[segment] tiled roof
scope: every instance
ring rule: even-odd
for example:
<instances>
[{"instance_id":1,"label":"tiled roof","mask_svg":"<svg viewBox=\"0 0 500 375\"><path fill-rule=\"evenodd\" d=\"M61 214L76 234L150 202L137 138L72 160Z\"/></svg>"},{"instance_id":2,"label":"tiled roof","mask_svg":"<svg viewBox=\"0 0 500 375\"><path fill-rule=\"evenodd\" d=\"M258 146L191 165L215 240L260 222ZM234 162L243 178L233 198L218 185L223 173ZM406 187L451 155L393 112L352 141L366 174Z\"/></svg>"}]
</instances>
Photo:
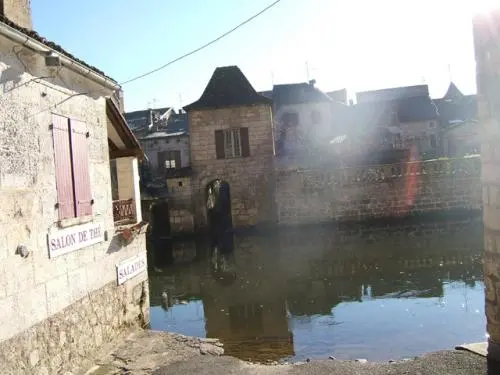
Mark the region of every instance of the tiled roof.
<instances>
[{"instance_id":1,"label":"tiled roof","mask_svg":"<svg viewBox=\"0 0 500 375\"><path fill-rule=\"evenodd\" d=\"M465 95L454 99L448 99L444 98L440 99L434 99L434 102L437 108L442 123L445 127L452 124L455 121L459 120L463 122L477 118L477 100L476 95Z\"/></svg>"},{"instance_id":2,"label":"tiled roof","mask_svg":"<svg viewBox=\"0 0 500 375\"><path fill-rule=\"evenodd\" d=\"M434 120L438 118L438 113L437 108L429 96L420 96L418 97L414 97L402 99L398 101L398 117L400 122L416 122Z\"/></svg>"},{"instance_id":3,"label":"tiled roof","mask_svg":"<svg viewBox=\"0 0 500 375\"><path fill-rule=\"evenodd\" d=\"M115 82L118 82L112 78L108 76L102 71L94 66L91 65L82 60L77 58L73 55L64 49L59 45L53 42L48 40L40 35L35 31L30 30L22 27L11 21L4 16L0 15L0 22L1 22L13 28L34 39L52 49L60 53L84 66L105 77Z\"/></svg>"},{"instance_id":4,"label":"tiled roof","mask_svg":"<svg viewBox=\"0 0 500 375\"><path fill-rule=\"evenodd\" d=\"M274 85L273 90L273 98L274 106L278 108L283 105L293 105L305 103L320 102L332 102L329 96L317 88L313 84L303 83L297 83L295 84L286 84Z\"/></svg>"},{"instance_id":5,"label":"tiled roof","mask_svg":"<svg viewBox=\"0 0 500 375\"><path fill-rule=\"evenodd\" d=\"M348 100L347 99L347 89L344 88L339 90L327 92L326 94L334 101L342 103L347 104Z\"/></svg>"},{"instance_id":6,"label":"tiled roof","mask_svg":"<svg viewBox=\"0 0 500 375\"><path fill-rule=\"evenodd\" d=\"M171 108L169 107L160 108L141 110L130 112L125 113L124 116L129 126L132 130L136 130L147 127L147 126L151 125L151 111L155 115L161 116Z\"/></svg>"},{"instance_id":7,"label":"tiled roof","mask_svg":"<svg viewBox=\"0 0 500 375\"><path fill-rule=\"evenodd\" d=\"M443 98L446 99L452 99L457 98L463 96L462 92L460 91L456 85L452 82L451 82L445 95Z\"/></svg>"},{"instance_id":8,"label":"tiled roof","mask_svg":"<svg viewBox=\"0 0 500 375\"><path fill-rule=\"evenodd\" d=\"M177 114L172 114L169 119L167 125L167 131L168 133L173 132L188 132L189 130L187 113L181 113Z\"/></svg>"},{"instance_id":9,"label":"tiled roof","mask_svg":"<svg viewBox=\"0 0 500 375\"><path fill-rule=\"evenodd\" d=\"M139 139L144 140L154 139L165 138L174 137L178 136L187 135L187 132L184 131L174 132L157 131L149 134Z\"/></svg>"},{"instance_id":10,"label":"tiled roof","mask_svg":"<svg viewBox=\"0 0 500 375\"><path fill-rule=\"evenodd\" d=\"M229 66L225 67L220 67L216 68L200 99L184 107L186 111L198 109L219 108L238 106L244 106L258 104L272 104L271 100L257 93L245 76L237 66Z\"/></svg>"},{"instance_id":11,"label":"tiled roof","mask_svg":"<svg viewBox=\"0 0 500 375\"><path fill-rule=\"evenodd\" d=\"M429 96L429 92L428 85L418 85L414 86L410 86L391 88L369 91L360 92L356 93L356 98L358 103L365 102L374 102L396 100L413 97L420 96Z\"/></svg>"}]
</instances>

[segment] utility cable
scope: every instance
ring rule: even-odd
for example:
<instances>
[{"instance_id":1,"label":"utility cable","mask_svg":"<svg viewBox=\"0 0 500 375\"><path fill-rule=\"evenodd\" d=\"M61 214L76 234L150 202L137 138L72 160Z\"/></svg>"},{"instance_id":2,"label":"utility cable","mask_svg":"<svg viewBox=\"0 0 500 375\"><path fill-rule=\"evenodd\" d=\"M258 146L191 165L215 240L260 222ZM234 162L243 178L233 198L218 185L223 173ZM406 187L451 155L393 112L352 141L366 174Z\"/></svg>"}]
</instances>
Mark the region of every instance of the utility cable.
<instances>
[{"instance_id":1,"label":"utility cable","mask_svg":"<svg viewBox=\"0 0 500 375\"><path fill-rule=\"evenodd\" d=\"M277 0L272 3L256 14L247 19L228 31L218 37L199 47L175 59L170 61L163 65L155 69L142 74L121 83L119 85L124 85L143 78L159 71L181 60L202 50L217 42L235 31L259 16L274 6L278 4L281 0Z\"/></svg>"}]
</instances>

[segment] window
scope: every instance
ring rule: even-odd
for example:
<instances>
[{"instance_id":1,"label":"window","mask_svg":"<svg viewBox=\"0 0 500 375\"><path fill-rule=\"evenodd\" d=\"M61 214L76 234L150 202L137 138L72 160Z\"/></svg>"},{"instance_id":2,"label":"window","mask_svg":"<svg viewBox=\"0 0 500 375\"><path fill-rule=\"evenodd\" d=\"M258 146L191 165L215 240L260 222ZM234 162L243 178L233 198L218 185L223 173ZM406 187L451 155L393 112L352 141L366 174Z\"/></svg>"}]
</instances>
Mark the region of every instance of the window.
<instances>
[{"instance_id":1,"label":"window","mask_svg":"<svg viewBox=\"0 0 500 375\"><path fill-rule=\"evenodd\" d=\"M59 220L67 219L92 215L92 207L93 201L91 193L88 154L88 134L85 123L57 115L53 115L53 122L52 127L56 175L57 205Z\"/></svg>"},{"instance_id":2,"label":"window","mask_svg":"<svg viewBox=\"0 0 500 375\"><path fill-rule=\"evenodd\" d=\"M431 134L430 137L430 144L431 148L436 148L437 146L437 141L436 136L435 134Z\"/></svg>"},{"instance_id":3,"label":"window","mask_svg":"<svg viewBox=\"0 0 500 375\"><path fill-rule=\"evenodd\" d=\"M431 129L434 129L436 127L436 123L433 121L432 121L428 123L428 127Z\"/></svg>"},{"instance_id":4,"label":"window","mask_svg":"<svg viewBox=\"0 0 500 375\"><path fill-rule=\"evenodd\" d=\"M286 112L288 113L284 113L282 117L282 122L285 127L298 126L299 122L298 113L294 112Z\"/></svg>"},{"instance_id":5,"label":"window","mask_svg":"<svg viewBox=\"0 0 500 375\"><path fill-rule=\"evenodd\" d=\"M313 110L311 114L311 118L313 126L321 123L321 113L318 111L317 110Z\"/></svg>"},{"instance_id":6,"label":"window","mask_svg":"<svg viewBox=\"0 0 500 375\"><path fill-rule=\"evenodd\" d=\"M249 157L249 145L248 128L232 128L234 129L221 130L215 131L216 155L217 159L222 159L242 157Z\"/></svg>"},{"instance_id":7,"label":"window","mask_svg":"<svg viewBox=\"0 0 500 375\"><path fill-rule=\"evenodd\" d=\"M169 169L177 169L181 168L181 154L179 150L170 150L166 151L158 152L158 166L160 170Z\"/></svg>"},{"instance_id":8,"label":"window","mask_svg":"<svg viewBox=\"0 0 500 375\"><path fill-rule=\"evenodd\" d=\"M233 129L229 130L224 130L224 144L225 156L226 158L237 157L241 157L241 140L240 133L239 129Z\"/></svg>"}]
</instances>

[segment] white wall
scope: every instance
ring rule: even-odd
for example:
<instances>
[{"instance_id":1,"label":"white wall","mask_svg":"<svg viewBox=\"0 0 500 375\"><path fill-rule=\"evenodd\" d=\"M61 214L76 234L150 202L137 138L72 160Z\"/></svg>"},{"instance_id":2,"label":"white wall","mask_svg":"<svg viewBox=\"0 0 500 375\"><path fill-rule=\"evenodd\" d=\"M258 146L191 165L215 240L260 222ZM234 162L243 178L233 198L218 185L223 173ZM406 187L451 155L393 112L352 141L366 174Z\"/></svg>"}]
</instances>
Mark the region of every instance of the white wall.
<instances>
[{"instance_id":1,"label":"white wall","mask_svg":"<svg viewBox=\"0 0 500 375\"><path fill-rule=\"evenodd\" d=\"M143 241L134 242L125 248L119 248L113 240L114 234L105 105L102 88L64 68L59 71L46 69L42 56L23 50L17 56L11 52L15 44L0 36L0 155L0 322L0 342L57 313L89 293L117 279L115 264L135 254L145 252ZM84 121L90 130L89 151L89 167L94 203L92 221L102 222L109 235L107 241L52 259L48 258L47 243L47 233L59 231L58 221L54 156L51 126L51 112ZM25 245L32 252L26 259L16 255L17 245ZM129 288L146 278L147 273L130 281ZM80 93L91 93L86 95L70 96ZM52 75L54 78L35 79ZM26 74L24 65L30 73Z\"/></svg>"}]
</instances>

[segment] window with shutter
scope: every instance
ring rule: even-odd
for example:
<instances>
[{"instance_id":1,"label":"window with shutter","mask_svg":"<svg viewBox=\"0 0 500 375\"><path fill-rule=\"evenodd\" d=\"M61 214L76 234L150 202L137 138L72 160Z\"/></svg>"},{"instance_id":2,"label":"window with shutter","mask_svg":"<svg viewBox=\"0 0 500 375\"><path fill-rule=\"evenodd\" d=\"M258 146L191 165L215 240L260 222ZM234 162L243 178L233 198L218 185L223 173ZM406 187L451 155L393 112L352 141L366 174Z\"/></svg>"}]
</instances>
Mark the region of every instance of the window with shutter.
<instances>
[{"instance_id":1,"label":"window with shutter","mask_svg":"<svg viewBox=\"0 0 500 375\"><path fill-rule=\"evenodd\" d=\"M91 192L88 155L88 132L84 123L76 120L71 120L65 117L57 115L53 115L53 122L52 126L56 175L57 205L60 220L91 215L93 202Z\"/></svg>"},{"instance_id":2,"label":"window with shutter","mask_svg":"<svg viewBox=\"0 0 500 375\"><path fill-rule=\"evenodd\" d=\"M219 159L223 159L225 158L225 154L224 145L225 144L224 139L224 132L221 130L217 130L214 132L215 138L216 154L216 158Z\"/></svg>"},{"instance_id":3,"label":"window with shutter","mask_svg":"<svg viewBox=\"0 0 500 375\"><path fill-rule=\"evenodd\" d=\"M88 216L92 214L92 199L90 179L88 153L88 134L86 124L80 121L74 120L70 120L71 138L72 164L74 184L76 215L77 217Z\"/></svg>"},{"instance_id":4,"label":"window with shutter","mask_svg":"<svg viewBox=\"0 0 500 375\"><path fill-rule=\"evenodd\" d=\"M53 121L52 127L54 151L56 177L57 203L59 220L61 220L75 217L75 208L73 188L73 184L71 156L69 124L69 119L58 115L53 115L52 121Z\"/></svg>"}]
</instances>

